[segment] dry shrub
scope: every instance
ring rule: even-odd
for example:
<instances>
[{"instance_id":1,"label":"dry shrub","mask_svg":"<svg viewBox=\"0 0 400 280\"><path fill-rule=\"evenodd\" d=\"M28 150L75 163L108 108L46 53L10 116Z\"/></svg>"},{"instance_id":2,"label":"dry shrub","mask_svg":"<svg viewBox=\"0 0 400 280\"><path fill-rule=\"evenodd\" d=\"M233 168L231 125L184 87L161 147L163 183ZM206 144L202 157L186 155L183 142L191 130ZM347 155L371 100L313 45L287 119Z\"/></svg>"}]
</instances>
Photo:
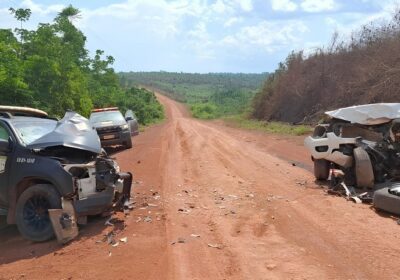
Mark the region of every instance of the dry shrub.
<instances>
[{"instance_id":1,"label":"dry shrub","mask_svg":"<svg viewBox=\"0 0 400 280\"><path fill-rule=\"evenodd\" d=\"M273 74L266 81L262 89L255 97L253 101L253 116L258 119L273 120L296 123L311 123L316 121L322 116L324 111L352 105L382 102L400 102L400 10L394 16L390 22L375 22L364 26L358 31L353 33L348 42L338 40L338 33L333 34L332 42L328 48L320 49L305 57L302 52L292 52Z\"/></svg>"}]
</instances>

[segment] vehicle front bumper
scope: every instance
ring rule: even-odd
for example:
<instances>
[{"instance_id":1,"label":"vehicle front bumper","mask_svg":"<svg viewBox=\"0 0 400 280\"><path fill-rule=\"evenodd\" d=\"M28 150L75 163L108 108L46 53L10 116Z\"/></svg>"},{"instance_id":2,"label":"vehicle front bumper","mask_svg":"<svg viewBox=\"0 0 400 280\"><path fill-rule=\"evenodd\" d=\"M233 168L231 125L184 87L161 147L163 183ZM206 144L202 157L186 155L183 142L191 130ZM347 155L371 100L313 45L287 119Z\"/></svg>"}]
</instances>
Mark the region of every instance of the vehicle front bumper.
<instances>
[{"instance_id":1,"label":"vehicle front bumper","mask_svg":"<svg viewBox=\"0 0 400 280\"><path fill-rule=\"evenodd\" d=\"M104 190L82 200L75 200L73 203L76 212L78 216L98 215L110 209L114 206L118 208L122 207L125 201L130 199L131 195L132 178L132 174L128 172L129 173L119 173L117 174L119 178L117 184L112 187L109 187Z\"/></svg>"},{"instance_id":2,"label":"vehicle front bumper","mask_svg":"<svg viewBox=\"0 0 400 280\"><path fill-rule=\"evenodd\" d=\"M336 136L333 132L329 132L326 137L317 138L309 136L304 140L304 144L307 149L311 152L312 159L324 159L335 163L346 168L352 166L353 162L352 157L344 154L340 151L340 146L344 144L351 144L355 145L357 141L356 138L344 138Z\"/></svg>"},{"instance_id":3,"label":"vehicle front bumper","mask_svg":"<svg viewBox=\"0 0 400 280\"><path fill-rule=\"evenodd\" d=\"M131 134L129 130L125 130L121 131L112 133L99 133L98 132L102 147L107 146L122 145L127 142L130 141ZM113 138L108 138L111 137Z\"/></svg>"}]
</instances>

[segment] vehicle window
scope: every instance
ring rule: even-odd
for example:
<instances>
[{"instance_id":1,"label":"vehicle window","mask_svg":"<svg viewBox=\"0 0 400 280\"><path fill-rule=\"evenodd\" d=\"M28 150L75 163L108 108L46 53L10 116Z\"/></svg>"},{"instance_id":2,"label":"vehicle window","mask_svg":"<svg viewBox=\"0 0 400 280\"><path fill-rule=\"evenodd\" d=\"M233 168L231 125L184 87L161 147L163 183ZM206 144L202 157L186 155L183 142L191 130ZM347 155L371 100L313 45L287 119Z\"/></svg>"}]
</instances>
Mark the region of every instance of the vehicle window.
<instances>
[{"instance_id":1,"label":"vehicle window","mask_svg":"<svg viewBox=\"0 0 400 280\"><path fill-rule=\"evenodd\" d=\"M4 125L0 124L0 139L4 140L8 140L9 136L9 134L6 128L2 126Z\"/></svg>"},{"instance_id":2,"label":"vehicle window","mask_svg":"<svg viewBox=\"0 0 400 280\"><path fill-rule=\"evenodd\" d=\"M36 140L51 132L55 129L57 122L52 120L49 120L45 122L41 121L37 122L33 121L27 122L14 122L13 124L16 130L19 137L22 141L24 144L28 145L32 143Z\"/></svg>"},{"instance_id":3,"label":"vehicle window","mask_svg":"<svg viewBox=\"0 0 400 280\"><path fill-rule=\"evenodd\" d=\"M125 117L126 118L128 117L133 118L133 114L132 110L128 110L127 112L126 110Z\"/></svg>"},{"instance_id":4,"label":"vehicle window","mask_svg":"<svg viewBox=\"0 0 400 280\"><path fill-rule=\"evenodd\" d=\"M118 111L105 111L107 112L102 112L92 113L90 117L90 122L92 123L96 123L112 121L112 122L116 121L118 122L123 121L125 120L121 113Z\"/></svg>"}]
</instances>

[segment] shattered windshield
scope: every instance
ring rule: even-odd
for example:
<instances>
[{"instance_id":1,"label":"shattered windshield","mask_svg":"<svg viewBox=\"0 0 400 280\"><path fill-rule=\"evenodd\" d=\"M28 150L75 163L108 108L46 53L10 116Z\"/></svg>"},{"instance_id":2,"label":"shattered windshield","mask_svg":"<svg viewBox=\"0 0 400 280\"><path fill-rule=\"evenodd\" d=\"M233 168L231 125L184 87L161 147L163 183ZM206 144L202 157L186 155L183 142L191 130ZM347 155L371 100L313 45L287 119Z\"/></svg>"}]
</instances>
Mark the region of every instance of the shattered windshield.
<instances>
[{"instance_id":1,"label":"shattered windshield","mask_svg":"<svg viewBox=\"0 0 400 280\"><path fill-rule=\"evenodd\" d=\"M57 125L57 121L53 120L49 120L39 119L41 120L25 121L27 120L21 121L14 121L13 124L16 130L19 137L24 144L28 145L36 140L53 131Z\"/></svg>"},{"instance_id":2,"label":"shattered windshield","mask_svg":"<svg viewBox=\"0 0 400 280\"><path fill-rule=\"evenodd\" d=\"M90 121L91 123L110 122L108 121L116 122L120 122L125 120L121 113L118 111L106 111L108 112L104 112L92 113L90 117Z\"/></svg>"}]
</instances>

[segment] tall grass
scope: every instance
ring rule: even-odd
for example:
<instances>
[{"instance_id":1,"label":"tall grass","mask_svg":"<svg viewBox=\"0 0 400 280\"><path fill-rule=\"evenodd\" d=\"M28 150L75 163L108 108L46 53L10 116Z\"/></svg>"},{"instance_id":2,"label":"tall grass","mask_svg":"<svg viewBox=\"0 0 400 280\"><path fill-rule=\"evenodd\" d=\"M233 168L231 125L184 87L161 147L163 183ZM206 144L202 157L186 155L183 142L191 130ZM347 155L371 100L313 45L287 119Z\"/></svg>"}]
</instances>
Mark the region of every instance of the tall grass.
<instances>
[{"instance_id":1,"label":"tall grass","mask_svg":"<svg viewBox=\"0 0 400 280\"><path fill-rule=\"evenodd\" d=\"M260 131L270 133L282 134L287 135L304 135L309 133L313 130L311 126L303 125L292 125L287 123L279 122L269 122L252 119L247 118L245 114L239 115L234 115L221 118L227 124L232 126L246 129Z\"/></svg>"}]
</instances>

